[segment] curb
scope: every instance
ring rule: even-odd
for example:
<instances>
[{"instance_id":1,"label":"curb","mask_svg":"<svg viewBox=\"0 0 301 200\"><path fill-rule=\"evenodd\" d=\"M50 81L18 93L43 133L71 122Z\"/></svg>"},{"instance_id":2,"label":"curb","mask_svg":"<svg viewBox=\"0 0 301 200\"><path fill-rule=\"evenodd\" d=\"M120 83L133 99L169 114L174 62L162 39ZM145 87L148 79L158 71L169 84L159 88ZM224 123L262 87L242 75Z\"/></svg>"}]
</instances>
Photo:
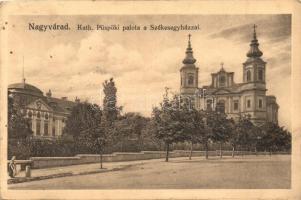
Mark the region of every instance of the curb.
<instances>
[{"instance_id":1,"label":"curb","mask_svg":"<svg viewBox=\"0 0 301 200\"><path fill-rule=\"evenodd\" d=\"M82 172L73 172L61 173L50 175L45 176L31 177L27 178L25 177L21 177L10 179L8 179L7 184L13 184L27 182L43 180L55 178L66 177L72 176L87 175L92 174L109 172L113 171L117 171L131 167L133 165L127 165L123 166L110 169L100 169L92 171Z\"/></svg>"}]
</instances>

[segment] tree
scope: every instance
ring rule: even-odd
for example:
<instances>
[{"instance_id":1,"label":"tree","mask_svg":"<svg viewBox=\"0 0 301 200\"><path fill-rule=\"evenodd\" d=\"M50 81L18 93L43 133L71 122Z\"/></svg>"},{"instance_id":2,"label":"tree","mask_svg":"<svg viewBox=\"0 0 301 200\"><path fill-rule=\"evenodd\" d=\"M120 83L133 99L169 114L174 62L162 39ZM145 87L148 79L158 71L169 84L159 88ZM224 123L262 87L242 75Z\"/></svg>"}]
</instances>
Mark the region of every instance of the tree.
<instances>
[{"instance_id":1,"label":"tree","mask_svg":"<svg viewBox=\"0 0 301 200\"><path fill-rule=\"evenodd\" d=\"M239 136L237 128L237 125L233 119L231 117L230 122L231 130L229 140L229 142L232 147L232 157L236 156L235 155L236 146L238 145Z\"/></svg>"},{"instance_id":2,"label":"tree","mask_svg":"<svg viewBox=\"0 0 301 200\"><path fill-rule=\"evenodd\" d=\"M109 78L111 79L109 81L105 80L103 84L103 91L105 95L103 101L103 111L101 116L99 117L95 127L90 135L93 141L92 144L94 149L99 153L100 157L100 167L102 170L103 166L103 155L104 149L109 142L113 140L113 124L116 119L120 109L119 110L116 106L117 102L117 95L116 97L117 90L113 78Z\"/></svg>"},{"instance_id":3,"label":"tree","mask_svg":"<svg viewBox=\"0 0 301 200\"><path fill-rule=\"evenodd\" d=\"M274 123L268 122L267 123L266 122L262 128L263 132L262 140L261 138L260 146L265 148L265 149L269 150L271 156L272 152L272 151L283 150L290 150L291 146L291 136L290 132L284 129L284 127L278 127L280 126Z\"/></svg>"},{"instance_id":4,"label":"tree","mask_svg":"<svg viewBox=\"0 0 301 200\"><path fill-rule=\"evenodd\" d=\"M157 107L153 108L153 110L152 117L156 127L156 137L161 140L163 140L166 146L166 156L165 161L168 162L169 156L170 145L175 142L183 141L184 139L184 130L182 125L181 116L182 113L180 108L178 98L176 95L171 99L168 98L168 94L167 93L164 97L163 102L161 103L159 108Z\"/></svg>"},{"instance_id":5,"label":"tree","mask_svg":"<svg viewBox=\"0 0 301 200\"><path fill-rule=\"evenodd\" d=\"M24 102L16 101L15 100L15 96L13 96L9 91L8 94L8 124L7 128L8 136L8 153L7 155L10 160L11 156L15 156L20 159L27 159L30 155L30 144L29 146L30 141L29 141L33 133L31 129L30 123L30 119L26 118L25 113Z\"/></svg>"},{"instance_id":6,"label":"tree","mask_svg":"<svg viewBox=\"0 0 301 200\"><path fill-rule=\"evenodd\" d=\"M9 92L8 99L8 139L22 140L27 138L31 136L33 132L32 131L30 125L30 121L25 115L25 110L22 104L14 101L14 97Z\"/></svg>"},{"instance_id":7,"label":"tree","mask_svg":"<svg viewBox=\"0 0 301 200\"><path fill-rule=\"evenodd\" d=\"M250 120L250 116L241 116L235 127L235 134L236 134L232 140L233 141L235 141L235 148L237 145L244 148L245 149L246 147L250 147L250 146L254 140L253 137L254 139L255 134L253 134L255 127L251 121Z\"/></svg>"},{"instance_id":8,"label":"tree","mask_svg":"<svg viewBox=\"0 0 301 200\"><path fill-rule=\"evenodd\" d=\"M111 124L115 120L116 120L119 113L120 108L119 108L116 106L117 102L117 97L116 92L117 94L117 88L115 87L115 83L113 79L111 77L109 81L105 80L105 81L103 84L103 90L105 97L104 95L103 104L103 112L104 120Z\"/></svg>"},{"instance_id":9,"label":"tree","mask_svg":"<svg viewBox=\"0 0 301 200\"><path fill-rule=\"evenodd\" d=\"M208 127L210 127L211 131L210 139L215 142L218 142L220 147L220 158L222 158L222 146L230 137L232 130L231 121L228 119L227 118L226 114L221 112L211 111L212 112L207 112L207 117L206 115L207 123Z\"/></svg>"},{"instance_id":10,"label":"tree","mask_svg":"<svg viewBox=\"0 0 301 200\"><path fill-rule=\"evenodd\" d=\"M72 109L71 113L68 117L66 123L63 134L71 135L79 150L83 153L91 153L95 151L95 150L91 144L93 144L95 139L95 133L96 129L100 127L102 113L99 106L95 104L93 104L86 102L82 102L84 103L79 103L75 106Z\"/></svg>"},{"instance_id":11,"label":"tree","mask_svg":"<svg viewBox=\"0 0 301 200\"><path fill-rule=\"evenodd\" d=\"M147 124L149 120L148 118L142 116L138 113L133 113L129 112L131 113L127 113L124 115L119 117L114 123L114 128L116 129L115 134L117 140L121 143L122 147L122 151L126 150L130 147L132 147L131 149L135 151L137 150L142 151L143 149L143 130ZM132 141L136 142L133 144L129 143ZM126 147L126 149L123 148Z\"/></svg>"},{"instance_id":12,"label":"tree","mask_svg":"<svg viewBox=\"0 0 301 200\"><path fill-rule=\"evenodd\" d=\"M93 130L100 125L102 113L99 106L97 104L93 104L86 102L82 102L84 103L79 103L73 107L71 113L68 117L66 123L63 133L64 134L72 135L74 139L77 142L81 142L83 139L83 143L87 141L89 137L86 137L92 132L87 130Z\"/></svg>"},{"instance_id":13,"label":"tree","mask_svg":"<svg viewBox=\"0 0 301 200\"><path fill-rule=\"evenodd\" d=\"M193 107L187 110L184 110L184 114L183 115L184 119L181 121L186 123L184 124L183 125L183 126L185 130L186 140L187 140L191 143L189 158L191 160L193 148L193 144L202 143L207 139L206 136L206 132L204 118L204 112L202 111L198 111Z\"/></svg>"}]
</instances>

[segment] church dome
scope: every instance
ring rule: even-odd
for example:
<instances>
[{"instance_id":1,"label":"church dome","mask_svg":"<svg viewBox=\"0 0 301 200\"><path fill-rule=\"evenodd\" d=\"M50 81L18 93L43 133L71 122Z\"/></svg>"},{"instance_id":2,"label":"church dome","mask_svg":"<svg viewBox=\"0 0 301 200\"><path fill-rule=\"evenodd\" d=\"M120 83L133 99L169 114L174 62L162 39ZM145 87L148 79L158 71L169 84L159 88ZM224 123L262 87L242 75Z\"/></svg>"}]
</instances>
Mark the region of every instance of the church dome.
<instances>
[{"instance_id":1,"label":"church dome","mask_svg":"<svg viewBox=\"0 0 301 200\"><path fill-rule=\"evenodd\" d=\"M196 60L193 56L193 52L192 50L190 38L192 36L189 34L188 46L186 50L186 56L182 62L184 62L182 63L188 66L193 66L194 68L194 62L195 64Z\"/></svg>"},{"instance_id":2,"label":"church dome","mask_svg":"<svg viewBox=\"0 0 301 200\"><path fill-rule=\"evenodd\" d=\"M13 83L15 84L10 84L8 87L9 90L16 92L20 92L28 94L36 95L41 96L43 96L43 92L41 90L34 86L26 83Z\"/></svg>"},{"instance_id":3,"label":"church dome","mask_svg":"<svg viewBox=\"0 0 301 200\"><path fill-rule=\"evenodd\" d=\"M253 58L258 58L262 56L263 54L258 47L259 45L256 34L256 25L254 24L253 40L252 40L250 45L250 49L246 55L248 56L246 57Z\"/></svg>"}]
</instances>

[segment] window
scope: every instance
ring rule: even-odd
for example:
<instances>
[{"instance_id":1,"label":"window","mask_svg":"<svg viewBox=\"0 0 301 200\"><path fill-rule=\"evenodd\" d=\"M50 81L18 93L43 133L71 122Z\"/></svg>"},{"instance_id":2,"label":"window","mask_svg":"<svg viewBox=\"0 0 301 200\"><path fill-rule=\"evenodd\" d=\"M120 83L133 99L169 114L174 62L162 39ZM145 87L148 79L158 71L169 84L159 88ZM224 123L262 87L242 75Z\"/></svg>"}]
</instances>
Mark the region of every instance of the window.
<instances>
[{"instance_id":1,"label":"window","mask_svg":"<svg viewBox=\"0 0 301 200\"><path fill-rule=\"evenodd\" d=\"M217 105L217 111L221 113L225 113L225 102L226 101L222 100L218 102Z\"/></svg>"},{"instance_id":2,"label":"window","mask_svg":"<svg viewBox=\"0 0 301 200\"><path fill-rule=\"evenodd\" d=\"M226 82L225 76L220 76L219 80L220 86L225 86L225 82Z\"/></svg>"},{"instance_id":3,"label":"window","mask_svg":"<svg viewBox=\"0 0 301 200\"><path fill-rule=\"evenodd\" d=\"M55 125L53 125L52 128L52 136L55 136Z\"/></svg>"},{"instance_id":4,"label":"window","mask_svg":"<svg viewBox=\"0 0 301 200\"><path fill-rule=\"evenodd\" d=\"M193 85L194 83L194 78L192 74L188 76L188 85Z\"/></svg>"},{"instance_id":5,"label":"window","mask_svg":"<svg viewBox=\"0 0 301 200\"><path fill-rule=\"evenodd\" d=\"M38 120L37 118L36 123L36 135L40 135L41 133L41 120Z\"/></svg>"},{"instance_id":6,"label":"window","mask_svg":"<svg viewBox=\"0 0 301 200\"><path fill-rule=\"evenodd\" d=\"M261 81L263 81L263 70L261 69L259 69L258 74L258 79Z\"/></svg>"},{"instance_id":7,"label":"window","mask_svg":"<svg viewBox=\"0 0 301 200\"><path fill-rule=\"evenodd\" d=\"M31 118L32 118L32 112L30 110L28 113L28 117Z\"/></svg>"},{"instance_id":8,"label":"window","mask_svg":"<svg viewBox=\"0 0 301 200\"><path fill-rule=\"evenodd\" d=\"M183 84L183 78L181 76L181 87Z\"/></svg>"},{"instance_id":9,"label":"window","mask_svg":"<svg viewBox=\"0 0 301 200\"><path fill-rule=\"evenodd\" d=\"M207 101L207 108L205 108L209 111L213 110L212 109L212 100L210 99L208 100Z\"/></svg>"},{"instance_id":10,"label":"window","mask_svg":"<svg viewBox=\"0 0 301 200\"><path fill-rule=\"evenodd\" d=\"M259 108L262 108L263 106L262 98L261 100L260 98L258 104Z\"/></svg>"},{"instance_id":11,"label":"window","mask_svg":"<svg viewBox=\"0 0 301 200\"><path fill-rule=\"evenodd\" d=\"M32 119L29 119L28 122L28 126L30 129L31 131L32 129Z\"/></svg>"},{"instance_id":12,"label":"window","mask_svg":"<svg viewBox=\"0 0 301 200\"><path fill-rule=\"evenodd\" d=\"M247 81L251 81L251 73L249 69L247 72Z\"/></svg>"},{"instance_id":13,"label":"window","mask_svg":"<svg viewBox=\"0 0 301 200\"><path fill-rule=\"evenodd\" d=\"M235 100L234 103L234 110L237 111L239 106L238 101L239 100Z\"/></svg>"},{"instance_id":14,"label":"window","mask_svg":"<svg viewBox=\"0 0 301 200\"><path fill-rule=\"evenodd\" d=\"M40 118L41 116L39 111L37 114L37 118Z\"/></svg>"},{"instance_id":15,"label":"window","mask_svg":"<svg viewBox=\"0 0 301 200\"><path fill-rule=\"evenodd\" d=\"M48 136L48 122L46 121L44 121L44 135Z\"/></svg>"},{"instance_id":16,"label":"window","mask_svg":"<svg viewBox=\"0 0 301 200\"><path fill-rule=\"evenodd\" d=\"M247 100L247 108L250 108L251 106L251 100Z\"/></svg>"}]
</instances>

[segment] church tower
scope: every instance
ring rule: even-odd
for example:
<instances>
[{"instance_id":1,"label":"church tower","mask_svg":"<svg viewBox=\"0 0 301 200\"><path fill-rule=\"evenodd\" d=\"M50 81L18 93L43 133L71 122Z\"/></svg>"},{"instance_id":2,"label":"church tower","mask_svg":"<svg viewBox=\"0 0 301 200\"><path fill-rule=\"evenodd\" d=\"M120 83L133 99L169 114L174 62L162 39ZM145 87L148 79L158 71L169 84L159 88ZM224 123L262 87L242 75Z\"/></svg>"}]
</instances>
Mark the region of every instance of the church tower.
<instances>
[{"instance_id":1,"label":"church tower","mask_svg":"<svg viewBox=\"0 0 301 200\"><path fill-rule=\"evenodd\" d=\"M191 45L191 36L189 33L188 38L188 46L186 50L186 56L182 62L184 64L180 70L181 81L180 92L182 96L192 96L194 97L198 88L198 69L195 65L196 60L193 56L193 53Z\"/></svg>"},{"instance_id":2,"label":"church tower","mask_svg":"<svg viewBox=\"0 0 301 200\"><path fill-rule=\"evenodd\" d=\"M246 54L248 58L246 62L244 63L243 64L243 82L245 83L249 83L254 84L258 86L260 85L261 87L265 88L265 72L266 72L265 68L266 62L265 62L260 58L263 54L259 49L259 44L257 39L256 30L256 25L254 25L253 30L254 28L253 34L253 38L250 45L250 49L247 54Z\"/></svg>"},{"instance_id":3,"label":"church tower","mask_svg":"<svg viewBox=\"0 0 301 200\"><path fill-rule=\"evenodd\" d=\"M254 25L253 30L253 39L251 40L250 49L246 54L248 58L243 64L243 84L242 88L243 90L241 102L241 109L243 113L250 116L252 122L259 125L266 121L266 109L267 111L266 104L267 104L266 97L266 86L265 82L266 64L260 57L264 54L260 51L256 33L256 25Z\"/></svg>"}]
</instances>

